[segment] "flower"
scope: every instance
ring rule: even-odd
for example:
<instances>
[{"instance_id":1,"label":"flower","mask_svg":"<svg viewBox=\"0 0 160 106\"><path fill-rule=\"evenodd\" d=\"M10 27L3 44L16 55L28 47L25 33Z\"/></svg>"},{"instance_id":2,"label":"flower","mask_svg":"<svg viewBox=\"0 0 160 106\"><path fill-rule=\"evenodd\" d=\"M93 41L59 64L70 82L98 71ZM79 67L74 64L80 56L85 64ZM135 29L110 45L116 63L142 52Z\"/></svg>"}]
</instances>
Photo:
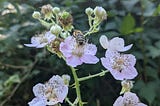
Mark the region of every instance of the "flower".
<instances>
[{"instance_id":1,"label":"flower","mask_svg":"<svg viewBox=\"0 0 160 106\"><path fill-rule=\"evenodd\" d=\"M140 103L139 99L135 93L127 92L122 96L124 97L120 96L118 97L114 103L113 106L148 106L142 103Z\"/></svg>"},{"instance_id":2,"label":"flower","mask_svg":"<svg viewBox=\"0 0 160 106\"><path fill-rule=\"evenodd\" d=\"M96 6L94 10L94 14L97 18L98 16L98 19L103 20L107 18L107 14L104 8L102 7Z\"/></svg>"},{"instance_id":3,"label":"flower","mask_svg":"<svg viewBox=\"0 0 160 106\"><path fill-rule=\"evenodd\" d=\"M60 46L60 50L66 59L66 63L70 66L75 67L78 65L80 65L84 62L85 63L92 64L96 64L99 60L95 55L97 51L97 47L95 45L86 43L85 45L80 45L80 47L77 43L75 38L71 36L67 37L64 41L65 42L61 42Z\"/></svg>"},{"instance_id":4,"label":"flower","mask_svg":"<svg viewBox=\"0 0 160 106\"><path fill-rule=\"evenodd\" d=\"M100 38L100 40L99 40L101 45L104 49L113 50L114 51L123 52L129 50L132 46L134 44L127 45L129 46L124 46L124 39L118 37L112 38L114 39L108 40L108 38L104 35L103 34Z\"/></svg>"},{"instance_id":5,"label":"flower","mask_svg":"<svg viewBox=\"0 0 160 106\"><path fill-rule=\"evenodd\" d=\"M101 58L102 65L107 69L110 71L114 78L118 80L131 79L135 78L137 75L138 74L136 68L135 70L134 66L136 62L136 60L135 56L134 56L131 54L121 54L115 51L113 51L107 50L105 56L106 57Z\"/></svg>"},{"instance_id":6,"label":"flower","mask_svg":"<svg viewBox=\"0 0 160 106\"><path fill-rule=\"evenodd\" d=\"M35 96L36 96L32 101L28 103L29 105L30 106L39 106L54 105L60 102L61 104L67 95L68 93L68 86L64 84L64 80L62 79L63 78L57 75L54 76L46 83L44 84L39 83L33 87L33 91Z\"/></svg>"},{"instance_id":7,"label":"flower","mask_svg":"<svg viewBox=\"0 0 160 106\"><path fill-rule=\"evenodd\" d=\"M44 47L56 38L56 36L52 34L50 33L52 32L46 32L46 34L44 35L40 34L42 35L32 37L31 40L31 44L23 44L26 46L30 47L43 48Z\"/></svg>"}]
</instances>

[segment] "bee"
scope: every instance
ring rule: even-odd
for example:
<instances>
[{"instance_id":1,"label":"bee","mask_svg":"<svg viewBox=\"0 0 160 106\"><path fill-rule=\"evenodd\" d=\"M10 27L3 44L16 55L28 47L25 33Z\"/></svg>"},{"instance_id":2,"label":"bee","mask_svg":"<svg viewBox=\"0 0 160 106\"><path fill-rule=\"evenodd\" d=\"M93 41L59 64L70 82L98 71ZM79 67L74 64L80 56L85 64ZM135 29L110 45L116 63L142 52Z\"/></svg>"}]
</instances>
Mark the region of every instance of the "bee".
<instances>
[{"instance_id":1,"label":"bee","mask_svg":"<svg viewBox=\"0 0 160 106\"><path fill-rule=\"evenodd\" d=\"M86 38L85 38L83 33L79 30L74 30L73 35L73 36L76 40L76 44L77 42L78 46L82 46L86 44L87 41Z\"/></svg>"}]
</instances>

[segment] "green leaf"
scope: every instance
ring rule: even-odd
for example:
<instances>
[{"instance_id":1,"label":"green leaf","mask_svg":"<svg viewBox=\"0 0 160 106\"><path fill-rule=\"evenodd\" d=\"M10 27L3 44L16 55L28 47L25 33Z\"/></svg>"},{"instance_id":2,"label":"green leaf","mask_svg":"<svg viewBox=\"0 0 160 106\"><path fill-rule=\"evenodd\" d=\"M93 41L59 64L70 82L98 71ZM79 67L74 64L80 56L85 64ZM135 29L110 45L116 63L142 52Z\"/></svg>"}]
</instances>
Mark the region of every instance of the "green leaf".
<instances>
[{"instance_id":1,"label":"green leaf","mask_svg":"<svg viewBox=\"0 0 160 106\"><path fill-rule=\"evenodd\" d=\"M10 76L9 79L4 82L5 87L6 86L11 85L14 83L20 83L20 79L18 75L19 74L17 74Z\"/></svg>"},{"instance_id":2,"label":"green leaf","mask_svg":"<svg viewBox=\"0 0 160 106\"><path fill-rule=\"evenodd\" d=\"M160 15L160 3L155 11L154 10L153 16L157 16Z\"/></svg>"},{"instance_id":3,"label":"green leaf","mask_svg":"<svg viewBox=\"0 0 160 106\"><path fill-rule=\"evenodd\" d=\"M135 21L134 17L130 14L128 14L128 15L124 17L120 26L120 30L121 34L126 35L132 33L135 26Z\"/></svg>"},{"instance_id":4,"label":"green leaf","mask_svg":"<svg viewBox=\"0 0 160 106\"><path fill-rule=\"evenodd\" d=\"M149 103L150 105L152 103L156 96L155 87L156 89L156 83L152 82L149 83L141 89L140 94L140 95L146 99Z\"/></svg>"}]
</instances>

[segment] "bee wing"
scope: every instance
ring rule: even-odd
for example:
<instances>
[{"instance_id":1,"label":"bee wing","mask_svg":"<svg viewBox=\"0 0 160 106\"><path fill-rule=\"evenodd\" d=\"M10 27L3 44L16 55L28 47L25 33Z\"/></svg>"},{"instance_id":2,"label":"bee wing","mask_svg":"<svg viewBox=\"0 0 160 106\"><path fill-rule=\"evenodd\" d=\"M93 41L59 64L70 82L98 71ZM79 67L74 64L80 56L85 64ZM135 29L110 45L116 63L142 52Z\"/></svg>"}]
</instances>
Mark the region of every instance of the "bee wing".
<instances>
[{"instance_id":1,"label":"bee wing","mask_svg":"<svg viewBox=\"0 0 160 106\"><path fill-rule=\"evenodd\" d=\"M108 48L109 44L108 38L104 35L102 35L99 40L100 43L103 48L106 49Z\"/></svg>"}]
</instances>

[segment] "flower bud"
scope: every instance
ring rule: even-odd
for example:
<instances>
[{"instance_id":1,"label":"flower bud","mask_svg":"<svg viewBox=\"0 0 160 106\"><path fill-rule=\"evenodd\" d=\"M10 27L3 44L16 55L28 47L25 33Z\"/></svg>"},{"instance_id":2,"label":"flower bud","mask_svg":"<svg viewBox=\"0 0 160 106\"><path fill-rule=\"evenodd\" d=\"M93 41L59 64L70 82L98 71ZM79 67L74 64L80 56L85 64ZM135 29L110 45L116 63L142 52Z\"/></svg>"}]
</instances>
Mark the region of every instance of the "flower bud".
<instances>
[{"instance_id":1,"label":"flower bud","mask_svg":"<svg viewBox=\"0 0 160 106\"><path fill-rule=\"evenodd\" d=\"M59 22L61 26L62 26L65 31L71 31L73 27L72 25L73 21L72 15L68 12L64 11L63 12L59 14Z\"/></svg>"},{"instance_id":2,"label":"flower bud","mask_svg":"<svg viewBox=\"0 0 160 106\"><path fill-rule=\"evenodd\" d=\"M132 89L133 85L133 81L128 80L124 80L121 82L122 88L120 94L122 94L126 92L128 92Z\"/></svg>"},{"instance_id":3,"label":"flower bud","mask_svg":"<svg viewBox=\"0 0 160 106\"><path fill-rule=\"evenodd\" d=\"M70 80L70 76L68 75L62 75L62 77L64 81L65 85L69 85Z\"/></svg>"},{"instance_id":4,"label":"flower bud","mask_svg":"<svg viewBox=\"0 0 160 106\"><path fill-rule=\"evenodd\" d=\"M44 15L45 19L49 20L53 17L52 10L53 7L49 4L42 6L41 11L42 14Z\"/></svg>"},{"instance_id":5,"label":"flower bud","mask_svg":"<svg viewBox=\"0 0 160 106\"><path fill-rule=\"evenodd\" d=\"M55 7L52 9L53 13L58 14L60 12L60 8L59 7Z\"/></svg>"},{"instance_id":6,"label":"flower bud","mask_svg":"<svg viewBox=\"0 0 160 106\"><path fill-rule=\"evenodd\" d=\"M57 35L59 35L62 31L62 29L59 25L55 24L57 25L53 25L50 29L51 33Z\"/></svg>"},{"instance_id":7,"label":"flower bud","mask_svg":"<svg viewBox=\"0 0 160 106\"><path fill-rule=\"evenodd\" d=\"M40 19L41 16L40 12L36 11L34 11L32 15L32 17L36 19Z\"/></svg>"},{"instance_id":8,"label":"flower bud","mask_svg":"<svg viewBox=\"0 0 160 106\"><path fill-rule=\"evenodd\" d=\"M93 11L93 9L89 7L87 9L86 7L85 13L88 15L92 15Z\"/></svg>"},{"instance_id":9,"label":"flower bud","mask_svg":"<svg viewBox=\"0 0 160 106\"><path fill-rule=\"evenodd\" d=\"M94 10L94 12L95 16L99 18L101 20L103 20L107 18L107 14L104 8L97 6Z\"/></svg>"}]
</instances>

